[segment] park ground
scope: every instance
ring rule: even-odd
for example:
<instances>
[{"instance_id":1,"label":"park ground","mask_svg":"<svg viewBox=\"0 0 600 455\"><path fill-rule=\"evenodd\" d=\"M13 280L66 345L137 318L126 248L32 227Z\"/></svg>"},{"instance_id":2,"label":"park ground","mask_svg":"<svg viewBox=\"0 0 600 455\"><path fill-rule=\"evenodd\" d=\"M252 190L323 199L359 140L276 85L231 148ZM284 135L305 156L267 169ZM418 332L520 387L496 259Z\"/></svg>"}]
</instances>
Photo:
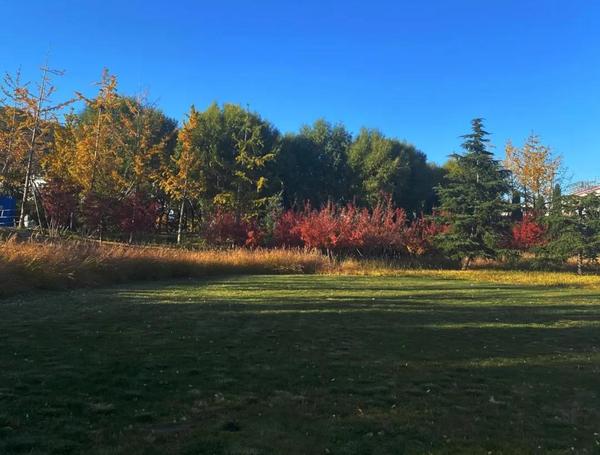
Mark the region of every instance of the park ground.
<instances>
[{"instance_id":1,"label":"park ground","mask_svg":"<svg viewBox=\"0 0 600 455\"><path fill-rule=\"evenodd\" d=\"M132 284L106 288L34 293L0 299L0 454L296 454L505 453L600 453L600 289L495 283L423 275L409 276L335 276L313 275L245 276Z\"/></svg>"}]
</instances>

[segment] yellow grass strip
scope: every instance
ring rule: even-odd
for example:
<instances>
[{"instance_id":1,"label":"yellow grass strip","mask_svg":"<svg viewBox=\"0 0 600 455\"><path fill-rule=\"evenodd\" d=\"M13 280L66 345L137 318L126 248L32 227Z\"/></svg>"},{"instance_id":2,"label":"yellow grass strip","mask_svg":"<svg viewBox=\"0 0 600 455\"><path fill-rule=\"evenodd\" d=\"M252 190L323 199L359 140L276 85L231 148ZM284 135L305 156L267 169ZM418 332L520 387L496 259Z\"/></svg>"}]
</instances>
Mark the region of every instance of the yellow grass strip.
<instances>
[{"instance_id":1,"label":"yellow grass strip","mask_svg":"<svg viewBox=\"0 0 600 455\"><path fill-rule=\"evenodd\" d=\"M348 259L327 270L328 273L347 275L392 276L424 276L442 279L458 279L479 282L485 282L512 285L548 287L576 287L592 289L600 289L600 274L592 274L580 276L574 273L566 272L520 271L495 270L491 269L487 270L478 269L462 271L458 270L402 269L394 268L393 264L385 261L360 261L353 259Z\"/></svg>"}]
</instances>

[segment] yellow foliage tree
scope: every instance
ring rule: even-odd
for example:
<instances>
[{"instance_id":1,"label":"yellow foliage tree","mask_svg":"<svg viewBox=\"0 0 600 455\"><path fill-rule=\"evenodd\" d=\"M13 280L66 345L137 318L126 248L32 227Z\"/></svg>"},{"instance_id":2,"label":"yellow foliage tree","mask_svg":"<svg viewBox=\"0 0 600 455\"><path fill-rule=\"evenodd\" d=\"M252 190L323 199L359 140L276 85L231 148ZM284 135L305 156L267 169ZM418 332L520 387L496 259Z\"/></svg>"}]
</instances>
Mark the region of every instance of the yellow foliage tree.
<instances>
[{"instance_id":1,"label":"yellow foliage tree","mask_svg":"<svg viewBox=\"0 0 600 455\"><path fill-rule=\"evenodd\" d=\"M200 152L194 135L197 134L200 116L193 105L183 125L178 134L178 142L177 153L172 159L172 165L165 173L162 183L163 188L171 197L179 202L179 213L177 237L177 244L181 243L186 200L199 198L204 187L201 178L201 169L202 163L200 157Z\"/></svg>"},{"instance_id":2,"label":"yellow foliage tree","mask_svg":"<svg viewBox=\"0 0 600 455\"><path fill-rule=\"evenodd\" d=\"M120 99L117 93L117 79L105 69L99 84L99 91L96 98L89 99L78 93L79 97L86 103L87 112L91 119L77 122L75 126L72 172L75 182L83 189L84 193L113 194L123 188L125 184L119 171L123 163L123 158L119 152L118 124L115 114Z\"/></svg>"},{"instance_id":3,"label":"yellow foliage tree","mask_svg":"<svg viewBox=\"0 0 600 455\"><path fill-rule=\"evenodd\" d=\"M539 136L531 134L520 148L513 145L511 141L506 143L504 165L512 173L514 184L523 196L525 207L533 207L537 202L542 200L548 202L551 198L554 186L559 180L562 167L562 157L553 154L551 148L541 143Z\"/></svg>"},{"instance_id":4,"label":"yellow foliage tree","mask_svg":"<svg viewBox=\"0 0 600 455\"><path fill-rule=\"evenodd\" d=\"M21 84L20 74L18 71L15 76L6 74L0 87L3 97L0 101L0 189L9 194L15 194L22 181L25 172L24 163L28 148L26 139L27 123L24 110L20 103L19 94L23 88Z\"/></svg>"}]
</instances>

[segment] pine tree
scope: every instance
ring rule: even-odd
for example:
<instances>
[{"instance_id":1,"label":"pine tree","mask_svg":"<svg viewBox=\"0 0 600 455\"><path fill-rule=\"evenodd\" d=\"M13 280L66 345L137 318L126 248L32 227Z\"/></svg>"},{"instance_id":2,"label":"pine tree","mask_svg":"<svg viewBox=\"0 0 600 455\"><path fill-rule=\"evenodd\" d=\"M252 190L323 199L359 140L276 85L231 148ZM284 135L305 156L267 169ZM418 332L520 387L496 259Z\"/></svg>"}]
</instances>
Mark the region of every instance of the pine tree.
<instances>
[{"instance_id":1,"label":"pine tree","mask_svg":"<svg viewBox=\"0 0 600 455\"><path fill-rule=\"evenodd\" d=\"M558 210L561 210L562 192L562 190L560 184L555 184L553 189L552 194L550 201L550 207L549 214L552 214Z\"/></svg>"},{"instance_id":2,"label":"pine tree","mask_svg":"<svg viewBox=\"0 0 600 455\"><path fill-rule=\"evenodd\" d=\"M583 274L583 263L585 259L595 261L600 253L600 196L591 194L584 197L576 196L559 197L553 201L552 209L547 219L549 241L542 251L551 259L565 261L574 256L576 257L578 274Z\"/></svg>"},{"instance_id":3,"label":"pine tree","mask_svg":"<svg viewBox=\"0 0 600 455\"><path fill-rule=\"evenodd\" d=\"M440 201L439 210L441 221L450 227L448 231L439 237L439 247L451 257L462 261L463 268L467 268L472 260L477 257L488 258L495 258L500 250L501 242L508 229L508 220L511 210L511 205L505 198L509 190L508 171L504 170L487 147L489 133L484 130L482 119L477 118L472 121L472 132L464 136L463 148L466 152L450 156L456 163L450 168L445 184L437 188Z\"/></svg>"}]
</instances>

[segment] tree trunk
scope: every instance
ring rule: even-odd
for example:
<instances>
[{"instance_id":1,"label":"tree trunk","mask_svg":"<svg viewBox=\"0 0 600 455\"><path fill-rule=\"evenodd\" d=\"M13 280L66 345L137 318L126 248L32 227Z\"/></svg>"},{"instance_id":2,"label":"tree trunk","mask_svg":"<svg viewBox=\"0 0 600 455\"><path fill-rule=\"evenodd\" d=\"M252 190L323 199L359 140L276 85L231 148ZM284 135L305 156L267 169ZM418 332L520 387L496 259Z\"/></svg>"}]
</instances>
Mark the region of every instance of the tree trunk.
<instances>
[{"instance_id":1,"label":"tree trunk","mask_svg":"<svg viewBox=\"0 0 600 455\"><path fill-rule=\"evenodd\" d=\"M577 256L577 271L578 275L582 275L583 273L583 255L580 251Z\"/></svg>"},{"instance_id":2,"label":"tree trunk","mask_svg":"<svg viewBox=\"0 0 600 455\"><path fill-rule=\"evenodd\" d=\"M46 85L48 81L47 68L44 68L44 71L34 114L34 119L28 156L26 174L25 179L18 227L23 229L24 223L25 211L29 189L31 182L33 162L33 159L35 151L35 143L37 139L39 125L42 105L46 95Z\"/></svg>"},{"instance_id":3,"label":"tree trunk","mask_svg":"<svg viewBox=\"0 0 600 455\"><path fill-rule=\"evenodd\" d=\"M26 203L29 191L31 176L32 172L33 162L34 147L35 146L31 145L29 152L28 157L25 180L23 189L21 206L18 226L21 230L24 226L24 222ZM34 131L32 135L32 144L36 139L36 133L37 127L34 127Z\"/></svg>"},{"instance_id":4,"label":"tree trunk","mask_svg":"<svg viewBox=\"0 0 600 455\"><path fill-rule=\"evenodd\" d=\"M37 188L34 182L32 182L32 193L37 216L38 220L39 227L43 229L43 226L41 214L39 207L37 195Z\"/></svg>"},{"instance_id":5,"label":"tree trunk","mask_svg":"<svg viewBox=\"0 0 600 455\"><path fill-rule=\"evenodd\" d=\"M183 197L180 206L179 218L177 236L177 245L181 244L182 231L183 221L183 216L185 205L185 197Z\"/></svg>"},{"instance_id":6,"label":"tree trunk","mask_svg":"<svg viewBox=\"0 0 600 455\"><path fill-rule=\"evenodd\" d=\"M468 270L469 267L471 262L471 257L467 257L462 259L464 260L460 261L462 262L461 267L462 270Z\"/></svg>"}]
</instances>

